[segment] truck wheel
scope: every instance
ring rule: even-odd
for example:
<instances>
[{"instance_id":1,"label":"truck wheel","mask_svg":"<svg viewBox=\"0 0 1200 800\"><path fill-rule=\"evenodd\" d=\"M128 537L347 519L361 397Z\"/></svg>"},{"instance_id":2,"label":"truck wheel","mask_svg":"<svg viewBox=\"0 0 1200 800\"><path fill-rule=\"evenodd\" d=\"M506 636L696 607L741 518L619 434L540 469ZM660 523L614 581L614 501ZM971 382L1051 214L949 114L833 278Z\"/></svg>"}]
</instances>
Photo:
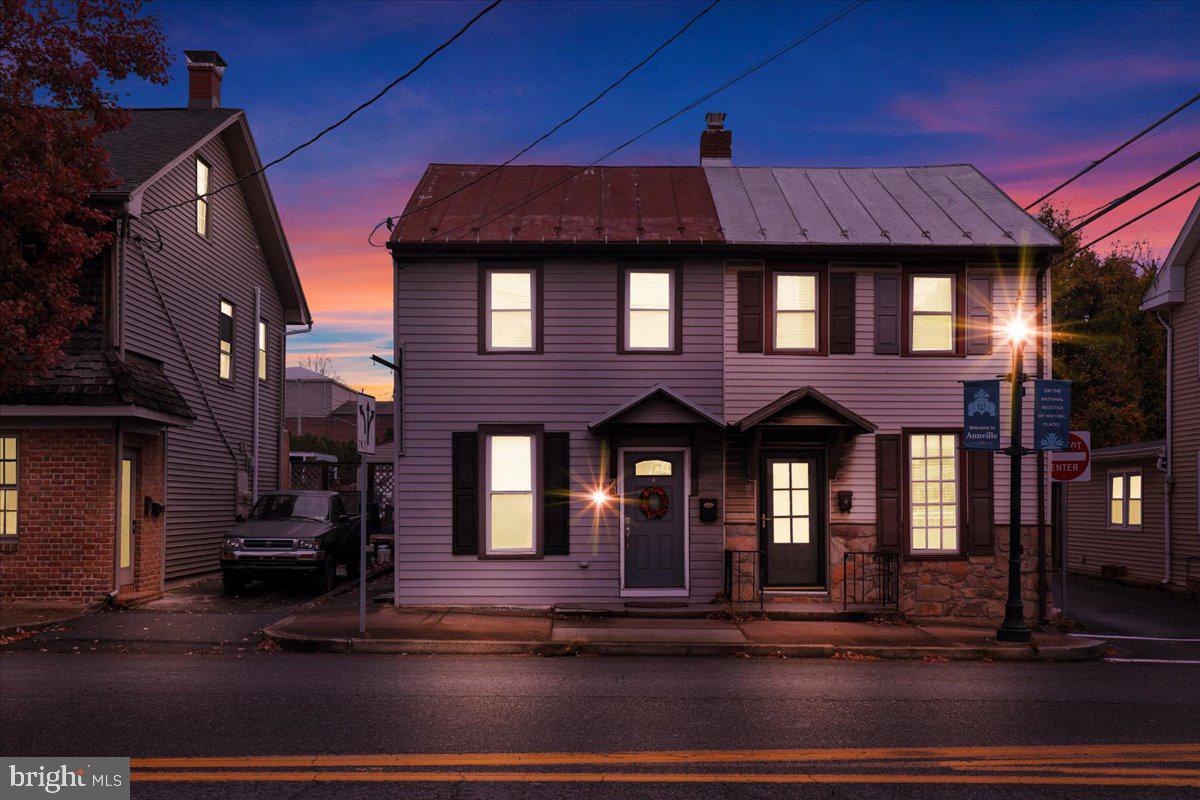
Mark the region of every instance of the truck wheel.
<instances>
[{"instance_id":1,"label":"truck wheel","mask_svg":"<svg viewBox=\"0 0 1200 800\"><path fill-rule=\"evenodd\" d=\"M229 570L222 570L222 583L224 593L228 595L235 595L240 594L244 587L245 583L244 577L240 573Z\"/></svg>"},{"instance_id":2,"label":"truck wheel","mask_svg":"<svg viewBox=\"0 0 1200 800\"><path fill-rule=\"evenodd\" d=\"M321 594L329 592L334 586L336 575L336 565L334 559L327 557L322 565L313 576L313 587Z\"/></svg>"}]
</instances>

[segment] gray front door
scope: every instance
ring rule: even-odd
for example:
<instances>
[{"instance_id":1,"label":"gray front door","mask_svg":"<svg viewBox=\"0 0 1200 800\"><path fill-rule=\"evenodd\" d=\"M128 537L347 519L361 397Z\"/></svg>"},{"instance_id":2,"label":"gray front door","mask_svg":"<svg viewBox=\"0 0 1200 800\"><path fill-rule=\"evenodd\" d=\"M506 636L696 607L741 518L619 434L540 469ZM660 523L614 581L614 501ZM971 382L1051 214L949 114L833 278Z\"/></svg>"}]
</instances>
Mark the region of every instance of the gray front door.
<instances>
[{"instance_id":1,"label":"gray front door","mask_svg":"<svg viewBox=\"0 0 1200 800\"><path fill-rule=\"evenodd\" d=\"M685 588L685 538L684 523L688 510L683 453L640 451L624 453L624 497L623 504L625 565L624 570L624 586L631 589L650 588Z\"/></svg>"}]
</instances>

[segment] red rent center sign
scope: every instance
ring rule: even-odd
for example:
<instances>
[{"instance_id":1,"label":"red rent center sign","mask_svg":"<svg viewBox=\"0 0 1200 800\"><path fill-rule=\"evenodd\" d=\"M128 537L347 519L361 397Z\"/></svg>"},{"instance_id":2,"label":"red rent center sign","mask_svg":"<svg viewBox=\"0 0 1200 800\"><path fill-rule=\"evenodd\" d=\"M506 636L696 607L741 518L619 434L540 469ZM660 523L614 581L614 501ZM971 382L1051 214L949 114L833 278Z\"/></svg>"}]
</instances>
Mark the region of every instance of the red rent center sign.
<instances>
[{"instance_id":1,"label":"red rent center sign","mask_svg":"<svg viewBox=\"0 0 1200 800\"><path fill-rule=\"evenodd\" d=\"M1090 432L1084 431L1071 431L1068 450L1053 452L1051 460L1051 478L1057 482L1070 482L1079 481L1084 482L1090 480L1091 472Z\"/></svg>"}]
</instances>

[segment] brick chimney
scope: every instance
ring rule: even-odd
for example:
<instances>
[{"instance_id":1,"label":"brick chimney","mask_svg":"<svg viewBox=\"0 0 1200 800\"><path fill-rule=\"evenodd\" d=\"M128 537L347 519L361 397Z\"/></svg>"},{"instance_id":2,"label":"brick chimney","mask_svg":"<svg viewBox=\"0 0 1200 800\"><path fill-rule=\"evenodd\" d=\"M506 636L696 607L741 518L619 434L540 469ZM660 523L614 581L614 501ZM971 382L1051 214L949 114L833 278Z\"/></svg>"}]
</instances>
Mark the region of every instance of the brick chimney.
<instances>
[{"instance_id":1,"label":"brick chimney","mask_svg":"<svg viewBox=\"0 0 1200 800\"><path fill-rule=\"evenodd\" d=\"M706 129L702 132L700 140L700 162L702 166L732 166L732 133L724 127L726 113L710 112L706 114Z\"/></svg>"},{"instance_id":2,"label":"brick chimney","mask_svg":"<svg viewBox=\"0 0 1200 800\"><path fill-rule=\"evenodd\" d=\"M216 51L208 50L185 50L189 80L188 101L188 109L214 109L220 107L220 93L223 74L227 65Z\"/></svg>"}]
</instances>

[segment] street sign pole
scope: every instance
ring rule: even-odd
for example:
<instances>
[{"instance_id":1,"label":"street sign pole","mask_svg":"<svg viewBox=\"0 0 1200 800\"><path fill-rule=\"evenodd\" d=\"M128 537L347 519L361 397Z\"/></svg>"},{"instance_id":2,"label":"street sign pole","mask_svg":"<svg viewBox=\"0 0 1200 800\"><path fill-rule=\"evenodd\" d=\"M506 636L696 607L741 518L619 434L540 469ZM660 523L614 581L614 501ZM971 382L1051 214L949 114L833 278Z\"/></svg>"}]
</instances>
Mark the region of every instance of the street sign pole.
<instances>
[{"instance_id":1,"label":"street sign pole","mask_svg":"<svg viewBox=\"0 0 1200 800\"><path fill-rule=\"evenodd\" d=\"M359 633L365 633L366 627L366 585L367 563L367 482L368 470L366 453L361 453L358 480L360 492L360 537L359 560Z\"/></svg>"},{"instance_id":2,"label":"street sign pole","mask_svg":"<svg viewBox=\"0 0 1200 800\"><path fill-rule=\"evenodd\" d=\"M1023 371L1024 338L1015 338L1012 342L1013 357L1011 380L1011 434L1008 452L1010 459L1010 513L1008 591L1004 620L997 631L997 640L1012 642L1030 642L1032 634L1024 619L1024 610L1021 588L1021 563L1022 559L1021 518L1022 461L1025 451L1022 442L1022 403L1026 378Z\"/></svg>"}]
</instances>

